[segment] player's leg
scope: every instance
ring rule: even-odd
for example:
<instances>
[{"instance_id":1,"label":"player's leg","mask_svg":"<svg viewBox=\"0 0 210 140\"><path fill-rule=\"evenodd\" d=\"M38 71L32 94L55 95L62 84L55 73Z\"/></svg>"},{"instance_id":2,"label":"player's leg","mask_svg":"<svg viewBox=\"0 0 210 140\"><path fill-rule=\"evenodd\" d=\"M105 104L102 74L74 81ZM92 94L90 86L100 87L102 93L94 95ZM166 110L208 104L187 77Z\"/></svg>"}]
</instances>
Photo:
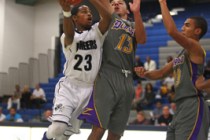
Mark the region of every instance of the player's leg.
<instances>
[{"instance_id":1,"label":"player's leg","mask_svg":"<svg viewBox=\"0 0 210 140\"><path fill-rule=\"evenodd\" d=\"M122 76L118 78L120 79L115 79L118 81L116 87L118 87L118 91L117 92L119 97L118 97L119 99L113 108L109 124L108 131L109 129L108 138L110 140L116 140L120 139L123 134L127 124L131 108L131 104L133 99L134 91L133 85L132 82L132 78L131 76L127 77L122 77Z\"/></svg>"},{"instance_id":2,"label":"player's leg","mask_svg":"<svg viewBox=\"0 0 210 140\"><path fill-rule=\"evenodd\" d=\"M93 94L90 100L88 105L84 111L79 117L79 119L85 120L85 121L90 123L93 125L91 135L90 133L89 140L99 140L102 138L105 131L108 128L110 117L112 110L113 107L116 103L116 95L114 91L112 86L110 85L110 81L106 79L104 75L100 73L98 77L97 78L94 88Z\"/></svg>"},{"instance_id":3,"label":"player's leg","mask_svg":"<svg viewBox=\"0 0 210 140\"><path fill-rule=\"evenodd\" d=\"M209 116L209 110L208 105L204 100L203 112L203 116L200 129L198 133L197 140L206 140L208 139L208 135L210 123Z\"/></svg>"},{"instance_id":4,"label":"player's leg","mask_svg":"<svg viewBox=\"0 0 210 140\"><path fill-rule=\"evenodd\" d=\"M46 140L55 138L56 140L63 135L64 131L67 129L68 125L66 123L60 122L51 122L53 123L49 126L45 136L46 136L47 139ZM45 140L44 138L43 140Z\"/></svg>"},{"instance_id":5,"label":"player's leg","mask_svg":"<svg viewBox=\"0 0 210 140\"><path fill-rule=\"evenodd\" d=\"M74 134L79 134L80 132L80 128L83 122L84 121L76 119L78 118L78 117L82 112L87 105L92 94L93 88L92 86L88 87L79 87L75 86L75 87L77 90L76 94L73 95L75 95L75 99L77 103L73 105L75 105L75 107L73 111L70 116L71 116L70 121L69 119L69 124L70 124L63 134L63 135L56 138L56 140L67 140Z\"/></svg>"},{"instance_id":6,"label":"player's leg","mask_svg":"<svg viewBox=\"0 0 210 140\"><path fill-rule=\"evenodd\" d=\"M47 139L59 138L60 137L63 135L69 124L70 125L71 125L69 122L72 113L75 108L75 106L78 106L73 101L77 99L74 94L78 92L77 91L74 86L69 83L66 78L62 78L56 85L55 92L55 96L53 110L53 114L51 118L52 122L52 123L48 128L46 135L44 135L43 140L45 140L44 137L46 136Z\"/></svg>"},{"instance_id":7,"label":"player's leg","mask_svg":"<svg viewBox=\"0 0 210 140\"><path fill-rule=\"evenodd\" d=\"M109 130L107 140L120 140L121 136L117 134L115 134L110 131Z\"/></svg>"},{"instance_id":8,"label":"player's leg","mask_svg":"<svg viewBox=\"0 0 210 140\"><path fill-rule=\"evenodd\" d=\"M63 135L58 138L55 139L57 140L69 140L70 136Z\"/></svg>"},{"instance_id":9,"label":"player's leg","mask_svg":"<svg viewBox=\"0 0 210 140\"><path fill-rule=\"evenodd\" d=\"M168 127L167 133L166 140L175 140L175 129L173 127L173 121Z\"/></svg>"},{"instance_id":10,"label":"player's leg","mask_svg":"<svg viewBox=\"0 0 210 140\"><path fill-rule=\"evenodd\" d=\"M71 136L75 134L79 134L80 132L80 130L79 130L83 122L84 121L79 120L75 118L76 119L71 119L70 122L71 126L67 126L69 127L67 128L62 136L56 139L57 140L68 140Z\"/></svg>"},{"instance_id":11,"label":"player's leg","mask_svg":"<svg viewBox=\"0 0 210 140\"><path fill-rule=\"evenodd\" d=\"M204 101L202 97L193 97L191 98L187 98L177 102L177 113L175 120L175 140L184 140L189 139L189 140L193 139L200 140L202 139L198 139L200 133L204 134L201 130L204 119L205 112L204 111ZM205 131L207 137L208 134L208 133L209 132ZM204 140L203 138L202 140Z\"/></svg>"},{"instance_id":12,"label":"player's leg","mask_svg":"<svg viewBox=\"0 0 210 140\"><path fill-rule=\"evenodd\" d=\"M93 125L91 133L88 138L88 140L101 140L104 134L105 130L105 129L102 128L95 125Z\"/></svg>"}]
</instances>

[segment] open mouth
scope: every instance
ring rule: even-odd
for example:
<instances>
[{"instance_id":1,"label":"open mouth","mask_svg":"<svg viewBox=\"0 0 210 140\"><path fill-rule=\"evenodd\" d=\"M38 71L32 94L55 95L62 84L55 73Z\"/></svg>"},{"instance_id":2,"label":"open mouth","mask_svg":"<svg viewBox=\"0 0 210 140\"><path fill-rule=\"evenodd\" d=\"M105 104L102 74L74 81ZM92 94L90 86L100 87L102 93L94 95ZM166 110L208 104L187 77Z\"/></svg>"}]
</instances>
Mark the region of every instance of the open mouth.
<instances>
[{"instance_id":1,"label":"open mouth","mask_svg":"<svg viewBox=\"0 0 210 140\"><path fill-rule=\"evenodd\" d=\"M88 18L87 20L91 25L92 23L92 18Z\"/></svg>"},{"instance_id":2,"label":"open mouth","mask_svg":"<svg viewBox=\"0 0 210 140\"><path fill-rule=\"evenodd\" d=\"M119 10L119 7L115 7L114 10L117 11Z\"/></svg>"},{"instance_id":3,"label":"open mouth","mask_svg":"<svg viewBox=\"0 0 210 140\"><path fill-rule=\"evenodd\" d=\"M88 18L88 21L92 21L92 18Z\"/></svg>"}]
</instances>

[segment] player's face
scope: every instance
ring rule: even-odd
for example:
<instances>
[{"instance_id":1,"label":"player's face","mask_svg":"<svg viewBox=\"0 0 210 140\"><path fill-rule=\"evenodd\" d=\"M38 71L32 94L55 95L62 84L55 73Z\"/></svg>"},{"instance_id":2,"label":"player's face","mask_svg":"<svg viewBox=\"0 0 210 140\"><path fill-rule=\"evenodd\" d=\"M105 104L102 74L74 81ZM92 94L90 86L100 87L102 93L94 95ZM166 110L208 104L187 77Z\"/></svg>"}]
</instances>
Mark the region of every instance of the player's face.
<instances>
[{"instance_id":1,"label":"player's face","mask_svg":"<svg viewBox=\"0 0 210 140\"><path fill-rule=\"evenodd\" d=\"M92 15L91 11L88 6L83 5L79 7L79 10L76 16L76 22L77 24L85 29L89 29L91 27L92 23Z\"/></svg>"},{"instance_id":2,"label":"player's face","mask_svg":"<svg viewBox=\"0 0 210 140\"><path fill-rule=\"evenodd\" d=\"M192 19L187 19L184 23L184 25L182 27L182 34L186 36L186 37L193 38L194 38L196 34L196 30L195 21Z\"/></svg>"},{"instance_id":3,"label":"player's face","mask_svg":"<svg viewBox=\"0 0 210 140\"><path fill-rule=\"evenodd\" d=\"M114 0L112 1L111 2L111 6L113 9L115 13L121 16L128 14L128 10L124 0Z\"/></svg>"}]
</instances>

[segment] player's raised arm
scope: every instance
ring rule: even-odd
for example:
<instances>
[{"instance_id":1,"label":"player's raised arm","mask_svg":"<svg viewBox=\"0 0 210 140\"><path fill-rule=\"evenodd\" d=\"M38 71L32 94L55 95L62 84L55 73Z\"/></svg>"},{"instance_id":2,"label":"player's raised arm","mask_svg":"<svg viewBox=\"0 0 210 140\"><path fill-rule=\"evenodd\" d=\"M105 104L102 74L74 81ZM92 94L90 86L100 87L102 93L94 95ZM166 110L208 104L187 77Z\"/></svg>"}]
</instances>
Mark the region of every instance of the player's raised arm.
<instances>
[{"instance_id":1,"label":"player's raised arm","mask_svg":"<svg viewBox=\"0 0 210 140\"><path fill-rule=\"evenodd\" d=\"M147 78L152 80L156 80L164 78L172 72L173 72L173 62L171 62L169 63L162 68L157 70L150 71L146 71L143 67L135 67L135 69L134 70L139 77Z\"/></svg>"},{"instance_id":2,"label":"player's raised arm","mask_svg":"<svg viewBox=\"0 0 210 140\"><path fill-rule=\"evenodd\" d=\"M129 4L131 12L132 11L133 12L135 24L135 34L137 43L144 44L146 41L146 34L142 19L140 11L140 4L141 0L133 0L133 3L130 2Z\"/></svg>"},{"instance_id":3,"label":"player's raised arm","mask_svg":"<svg viewBox=\"0 0 210 140\"><path fill-rule=\"evenodd\" d=\"M60 6L62 7L64 19L63 17L63 28L65 36L65 46L66 46L70 45L73 41L74 35L74 24L71 18L71 5L68 0L59 0Z\"/></svg>"},{"instance_id":4,"label":"player's raised arm","mask_svg":"<svg viewBox=\"0 0 210 140\"><path fill-rule=\"evenodd\" d=\"M109 0L89 0L94 6L97 10L98 11L101 18L99 22L99 29L103 35L108 29L109 25L111 21L111 17L112 11L111 7L109 3Z\"/></svg>"},{"instance_id":5,"label":"player's raised arm","mask_svg":"<svg viewBox=\"0 0 210 140\"><path fill-rule=\"evenodd\" d=\"M173 39L190 53L190 56L192 60L196 63L202 63L204 54L202 49L198 41L200 39L199 34L201 33L201 29L196 27L195 28L195 23L192 23L195 21L190 20L190 18L186 20L182 28L182 32L179 32L175 24L175 23L170 14L169 9L168 9L166 0L159 0L159 2L163 19L164 24L166 29L168 33ZM194 32L193 34L188 32L190 31L190 30ZM196 28L198 29L195 29Z\"/></svg>"}]
</instances>

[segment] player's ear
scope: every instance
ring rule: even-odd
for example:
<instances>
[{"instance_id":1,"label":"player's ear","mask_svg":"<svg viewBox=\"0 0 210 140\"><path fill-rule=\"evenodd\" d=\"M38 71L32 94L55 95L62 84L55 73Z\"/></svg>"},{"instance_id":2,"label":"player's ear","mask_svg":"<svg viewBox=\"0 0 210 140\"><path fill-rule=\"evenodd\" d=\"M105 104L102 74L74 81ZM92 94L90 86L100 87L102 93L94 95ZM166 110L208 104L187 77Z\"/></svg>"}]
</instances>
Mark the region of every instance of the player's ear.
<instances>
[{"instance_id":1,"label":"player's ear","mask_svg":"<svg viewBox=\"0 0 210 140\"><path fill-rule=\"evenodd\" d=\"M76 15L72 15L72 19L74 23L77 21L77 16Z\"/></svg>"},{"instance_id":2,"label":"player's ear","mask_svg":"<svg viewBox=\"0 0 210 140\"><path fill-rule=\"evenodd\" d=\"M201 28L196 28L194 32L196 35L200 36L201 32L202 32Z\"/></svg>"}]
</instances>

